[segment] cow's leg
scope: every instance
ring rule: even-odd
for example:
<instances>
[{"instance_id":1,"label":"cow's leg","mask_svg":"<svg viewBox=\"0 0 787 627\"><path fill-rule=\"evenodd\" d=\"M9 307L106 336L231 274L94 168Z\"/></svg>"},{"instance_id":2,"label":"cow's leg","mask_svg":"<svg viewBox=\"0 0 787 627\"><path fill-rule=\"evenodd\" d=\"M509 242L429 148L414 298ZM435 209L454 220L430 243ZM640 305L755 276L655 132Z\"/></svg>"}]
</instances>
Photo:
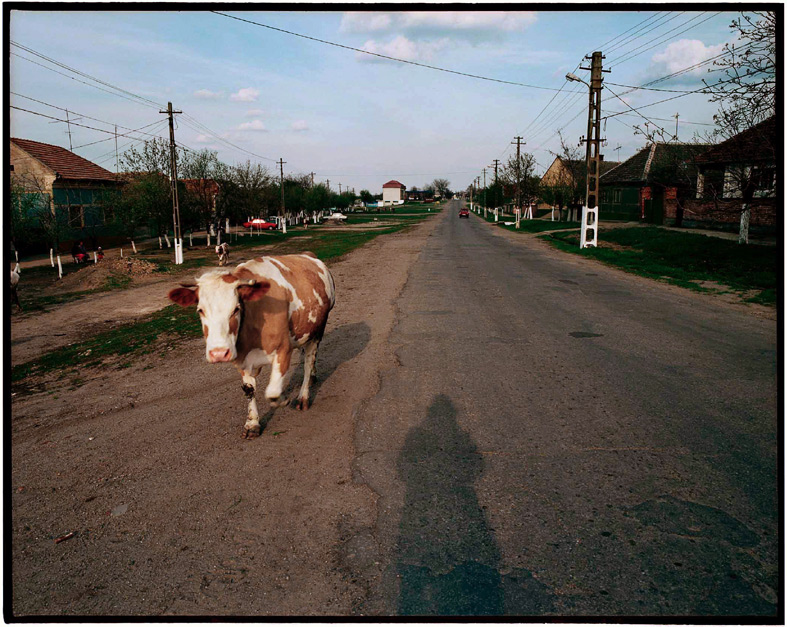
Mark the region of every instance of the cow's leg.
<instances>
[{"instance_id":1,"label":"cow's leg","mask_svg":"<svg viewBox=\"0 0 787 627\"><path fill-rule=\"evenodd\" d=\"M315 377L315 366L317 351L319 344L319 340L312 340L306 344L303 349L304 369L304 376L298 399L297 406L298 410L307 410L309 407L309 402L310 386Z\"/></svg>"},{"instance_id":2,"label":"cow's leg","mask_svg":"<svg viewBox=\"0 0 787 627\"><path fill-rule=\"evenodd\" d=\"M275 355L272 362L271 377L265 391L265 395L272 407L279 407L287 404L288 399L282 398L282 394L285 381L285 376L289 369L292 350L288 345L287 347L279 350Z\"/></svg>"},{"instance_id":3,"label":"cow's leg","mask_svg":"<svg viewBox=\"0 0 787 627\"><path fill-rule=\"evenodd\" d=\"M254 375L242 370L242 375L243 383L242 388L249 401L248 410L248 416L242 433L242 437L247 438L251 438L259 436L261 432L258 410L255 396L256 388L256 379Z\"/></svg>"}]
</instances>

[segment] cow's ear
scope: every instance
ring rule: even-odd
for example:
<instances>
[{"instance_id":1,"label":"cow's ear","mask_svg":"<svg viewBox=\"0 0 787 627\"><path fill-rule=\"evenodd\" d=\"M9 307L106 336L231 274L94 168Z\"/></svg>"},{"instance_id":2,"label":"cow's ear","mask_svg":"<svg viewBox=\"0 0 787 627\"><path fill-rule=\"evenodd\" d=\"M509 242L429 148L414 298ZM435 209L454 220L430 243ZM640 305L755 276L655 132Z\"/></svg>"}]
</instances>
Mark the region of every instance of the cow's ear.
<instances>
[{"instance_id":1,"label":"cow's ear","mask_svg":"<svg viewBox=\"0 0 787 627\"><path fill-rule=\"evenodd\" d=\"M198 293L198 288L193 289L186 287L181 287L171 290L168 295L168 298L179 305L183 307L194 305L199 302Z\"/></svg>"},{"instance_id":2,"label":"cow's ear","mask_svg":"<svg viewBox=\"0 0 787 627\"><path fill-rule=\"evenodd\" d=\"M240 298L245 301L253 301L261 299L269 290L271 286L269 282L265 281L253 282L251 281L247 284L242 284L238 286L238 293Z\"/></svg>"}]
</instances>

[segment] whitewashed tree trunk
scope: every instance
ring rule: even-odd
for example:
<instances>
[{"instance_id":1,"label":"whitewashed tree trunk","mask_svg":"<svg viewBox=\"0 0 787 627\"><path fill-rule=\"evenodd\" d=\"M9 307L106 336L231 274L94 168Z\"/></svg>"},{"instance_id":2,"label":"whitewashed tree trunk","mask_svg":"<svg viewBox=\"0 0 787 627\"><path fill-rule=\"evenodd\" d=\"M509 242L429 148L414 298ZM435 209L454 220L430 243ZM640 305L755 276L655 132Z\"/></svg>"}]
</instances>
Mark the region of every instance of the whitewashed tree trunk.
<instances>
[{"instance_id":1,"label":"whitewashed tree trunk","mask_svg":"<svg viewBox=\"0 0 787 627\"><path fill-rule=\"evenodd\" d=\"M750 207L748 203L745 203L742 208L738 244L748 244L749 234L749 225L751 213Z\"/></svg>"}]
</instances>

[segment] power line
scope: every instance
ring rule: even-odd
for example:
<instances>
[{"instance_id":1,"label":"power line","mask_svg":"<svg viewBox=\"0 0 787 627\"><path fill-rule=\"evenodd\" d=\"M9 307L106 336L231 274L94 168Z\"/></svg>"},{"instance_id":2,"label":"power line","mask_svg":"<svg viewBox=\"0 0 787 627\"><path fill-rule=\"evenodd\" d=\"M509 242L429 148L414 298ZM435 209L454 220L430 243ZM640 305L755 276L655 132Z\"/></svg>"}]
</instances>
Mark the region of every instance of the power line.
<instances>
[{"instance_id":1,"label":"power line","mask_svg":"<svg viewBox=\"0 0 787 627\"><path fill-rule=\"evenodd\" d=\"M643 27L631 36L606 50L605 53L609 53L627 45L649 33L651 33L684 14L686 11L682 11L671 17L669 15L674 12L667 12L667 14L650 24L647 29ZM655 24L661 20L661 24Z\"/></svg>"},{"instance_id":2,"label":"power line","mask_svg":"<svg viewBox=\"0 0 787 627\"><path fill-rule=\"evenodd\" d=\"M493 78L448 69L389 56L309 36L238 17L217 11L211 11L212 13L232 19L305 39L344 49L388 60L453 74L488 81L535 89L554 91L561 91L556 88L533 85Z\"/></svg>"},{"instance_id":3,"label":"power line","mask_svg":"<svg viewBox=\"0 0 787 627\"><path fill-rule=\"evenodd\" d=\"M138 129L134 129L130 132L135 132L140 133L147 136L157 137L157 135L152 133L141 133L141 130L147 128L154 126L158 124L162 124L160 119L159 121L149 124ZM78 149L112 140L114 137L109 137L104 139L103 139L92 142L74 147L73 150L77 150Z\"/></svg>"}]
</instances>

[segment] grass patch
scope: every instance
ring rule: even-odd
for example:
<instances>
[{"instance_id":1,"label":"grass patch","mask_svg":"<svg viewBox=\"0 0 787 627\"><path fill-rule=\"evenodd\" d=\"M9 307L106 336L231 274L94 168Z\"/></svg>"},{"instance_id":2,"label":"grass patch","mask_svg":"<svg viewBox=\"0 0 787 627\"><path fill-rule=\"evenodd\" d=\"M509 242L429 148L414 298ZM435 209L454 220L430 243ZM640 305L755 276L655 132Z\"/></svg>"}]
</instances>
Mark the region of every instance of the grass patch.
<instances>
[{"instance_id":1,"label":"grass patch","mask_svg":"<svg viewBox=\"0 0 787 627\"><path fill-rule=\"evenodd\" d=\"M182 338L199 337L202 333L200 322L192 309L186 309L173 304L137 322L99 333L89 339L66 346L45 354L35 360L12 367L11 377L12 383L20 381L32 375L40 375L60 370L76 372L78 368L98 366L109 357L129 355L151 352L156 339L166 335Z\"/></svg>"},{"instance_id":2,"label":"grass patch","mask_svg":"<svg viewBox=\"0 0 787 627\"><path fill-rule=\"evenodd\" d=\"M597 259L630 272L653 279L665 280L670 283L698 291L710 291L696 283L707 281L723 284L737 291L759 290L760 294L746 300L770 305L776 303L777 271L777 252L774 247L751 244L743 246L733 241L696 234L671 231L654 227L628 227L599 232L599 241L615 245L615 249L606 247L578 249L579 233L556 233L540 236L562 250Z\"/></svg>"},{"instance_id":3,"label":"grass patch","mask_svg":"<svg viewBox=\"0 0 787 627\"><path fill-rule=\"evenodd\" d=\"M34 360L12 367L11 379L16 385L30 377L54 373L77 374L81 368L100 366L108 360L120 358L115 368L130 368L136 356L154 352L158 338L196 338L202 335L200 321L193 308L184 308L173 304L138 321L101 332L88 339L47 353ZM277 253L298 252L309 249L324 261L336 260L380 235L395 233L406 229L413 223L409 222L370 231L348 232L317 231L306 240L283 242ZM81 385L83 381L78 376L70 382L71 387ZM16 388L20 392L26 391L23 385Z\"/></svg>"},{"instance_id":4,"label":"grass patch","mask_svg":"<svg viewBox=\"0 0 787 627\"><path fill-rule=\"evenodd\" d=\"M44 311L50 307L77 300L95 294L116 290L128 288L132 282L132 276L112 272L101 287L93 289L61 293L61 294L42 295L36 290L28 289L20 293L20 301L25 312L36 311ZM31 286L25 285L26 289ZM29 273L26 271L26 278Z\"/></svg>"},{"instance_id":5,"label":"grass patch","mask_svg":"<svg viewBox=\"0 0 787 627\"><path fill-rule=\"evenodd\" d=\"M520 224L519 232L530 233L540 233L546 231L560 230L577 229L581 228L581 223L577 222L557 222L538 220L522 220ZM515 225L508 226L498 223L507 230L517 231Z\"/></svg>"}]
</instances>

